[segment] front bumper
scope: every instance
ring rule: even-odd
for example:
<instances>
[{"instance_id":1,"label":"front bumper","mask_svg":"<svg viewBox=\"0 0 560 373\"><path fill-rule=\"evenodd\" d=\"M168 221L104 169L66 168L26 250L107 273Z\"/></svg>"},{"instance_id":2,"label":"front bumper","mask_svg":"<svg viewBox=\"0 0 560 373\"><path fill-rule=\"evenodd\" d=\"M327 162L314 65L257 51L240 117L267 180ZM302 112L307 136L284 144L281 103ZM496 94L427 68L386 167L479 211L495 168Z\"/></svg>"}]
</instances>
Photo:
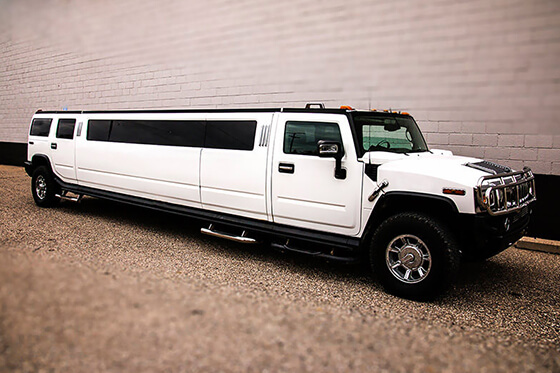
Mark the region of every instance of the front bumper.
<instances>
[{"instance_id":1,"label":"front bumper","mask_svg":"<svg viewBox=\"0 0 560 373\"><path fill-rule=\"evenodd\" d=\"M530 220L534 204L532 203L516 211L498 216L487 213L480 213L475 215L463 216L463 228L461 234L461 240L463 251L465 257L490 257L506 249L512 245L526 233Z\"/></svg>"}]
</instances>

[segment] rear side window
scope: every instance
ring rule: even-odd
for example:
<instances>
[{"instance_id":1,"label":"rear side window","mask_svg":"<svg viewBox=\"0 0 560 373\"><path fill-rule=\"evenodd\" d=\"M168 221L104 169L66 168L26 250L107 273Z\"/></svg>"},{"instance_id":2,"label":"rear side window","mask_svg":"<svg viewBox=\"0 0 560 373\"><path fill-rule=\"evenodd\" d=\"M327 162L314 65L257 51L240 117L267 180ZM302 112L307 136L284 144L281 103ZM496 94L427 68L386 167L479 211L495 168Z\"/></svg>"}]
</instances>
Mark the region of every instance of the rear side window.
<instances>
[{"instance_id":1,"label":"rear side window","mask_svg":"<svg viewBox=\"0 0 560 373\"><path fill-rule=\"evenodd\" d=\"M143 144L175 146L198 147L239 150L252 150L254 145L257 121L250 121L218 120L214 121L146 120L88 120L87 140Z\"/></svg>"},{"instance_id":2,"label":"rear side window","mask_svg":"<svg viewBox=\"0 0 560 373\"><path fill-rule=\"evenodd\" d=\"M113 120L108 141L115 142L175 146L202 147L204 143L204 137L205 125L204 121L186 121L152 120Z\"/></svg>"},{"instance_id":3,"label":"rear side window","mask_svg":"<svg viewBox=\"0 0 560 373\"><path fill-rule=\"evenodd\" d=\"M30 133L31 136L45 136L45 137L49 135L50 127L52 122L52 118L35 118L32 122Z\"/></svg>"},{"instance_id":4,"label":"rear side window","mask_svg":"<svg viewBox=\"0 0 560 373\"><path fill-rule=\"evenodd\" d=\"M283 152L287 154L314 155L318 155L317 148L318 141L323 140L334 141L342 143L339 127L337 123L319 122L311 122L287 121L285 129Z\"/></svg>"},{"instance_id":5,"label":"rear side window","mask_svg":"<svg viewBox=\"0 0 560 373\"><path fill-rule=\"evenodd\" d=\"M59 119L58 124L56 135L57 138L68 139L73 139L75 123L77 121L74 119Z\"/></svg>"},{"instance_id":6,"label":"rear side window","mask_svg":"<svg viewBox=\"0 0 560 373\"><path fill-rule=\"evenodd\" d=\"M111 125L111 120L89 120L88 123L87 136L87 140L100 141L108 141Z\"/></svg>"},{"instance_id":7,"label":"rear side window","mask_svg":"<svg viewBox=\"0 0 560 373\"><path fill-rule=\"evenodd\" d=\"M205 148L229 149L236 150L253 150L257 123L256 121L207 121Z\"/></svg>"}]
</instances>

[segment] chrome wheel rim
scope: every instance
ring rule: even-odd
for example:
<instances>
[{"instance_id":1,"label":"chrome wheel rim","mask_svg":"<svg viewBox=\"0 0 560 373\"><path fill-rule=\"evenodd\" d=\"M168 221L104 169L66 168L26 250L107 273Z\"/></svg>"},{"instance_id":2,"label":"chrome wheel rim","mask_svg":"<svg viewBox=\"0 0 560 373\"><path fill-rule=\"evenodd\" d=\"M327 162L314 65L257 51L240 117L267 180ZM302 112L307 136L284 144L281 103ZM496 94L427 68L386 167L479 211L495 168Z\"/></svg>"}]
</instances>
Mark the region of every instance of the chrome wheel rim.
<instances>
[{"instance_id":1,"label":"chrome wheel rim","mask_svg":"<svg viewBox=\"0 0 560 373\"><path fill-rule=\"evenodd\" d=\"M430 250L421 239L414 235L410 234L396 236L388 245L386 251L386 264L392 275L400 281L409 284L419 283L425 279L431 271L432 261Z\"/></svg>"},{"instance_id":2,"label":"chrome wheel rim","mask_svg":"<svg viewBox=\"0 0 560 373\"><path fill-rule=\"evenodd\" d=\"M35 188L36 194L41 200L45 198L47 191L47 184L45 179L43 175L39 175L36 180L35 184Z\"/></svg>"}]
</instances>

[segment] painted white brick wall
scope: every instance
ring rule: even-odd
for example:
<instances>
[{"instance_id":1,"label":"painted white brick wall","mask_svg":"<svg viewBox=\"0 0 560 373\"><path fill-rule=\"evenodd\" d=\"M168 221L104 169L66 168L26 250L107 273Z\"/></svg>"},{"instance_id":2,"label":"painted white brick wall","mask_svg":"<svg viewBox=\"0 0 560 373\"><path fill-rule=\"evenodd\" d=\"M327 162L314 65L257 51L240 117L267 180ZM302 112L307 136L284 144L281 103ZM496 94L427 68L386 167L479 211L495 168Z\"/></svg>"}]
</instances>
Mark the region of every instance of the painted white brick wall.
<instances>
[{"instance_id":1,"label":"painted white brick wall","mask_svg":"<svg viewBox=\"0 0 560 373\"><path fill-rule=\"evenodd\" d=\"M351 105L358 108L390 108L410 112L418 121L432 147L449 149L458 154L482 157L518 168L528 165L538 173L560 175L560 2L556 0L475 0L469 1L339 0L307 1L210 0L203 2L172 0L0 0L0 141L25 142L28 123L36 109L208 108L225 107L301 106L310 101L324 101L328 106Z\"/></svg>"}]
</instances>

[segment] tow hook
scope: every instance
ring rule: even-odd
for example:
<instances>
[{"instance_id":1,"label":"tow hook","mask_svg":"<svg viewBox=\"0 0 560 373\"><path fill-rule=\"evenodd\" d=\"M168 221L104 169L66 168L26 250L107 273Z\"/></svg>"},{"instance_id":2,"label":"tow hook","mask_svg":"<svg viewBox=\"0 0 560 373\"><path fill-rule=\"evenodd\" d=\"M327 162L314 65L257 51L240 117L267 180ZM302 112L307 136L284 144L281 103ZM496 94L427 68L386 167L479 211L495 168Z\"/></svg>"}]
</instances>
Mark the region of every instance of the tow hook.
<instances>
[{"instance_id":1,"label":"tow hook","mask_svg":"<svg viewBox=\"0 0 560 373\"><path fill-rule=\"evenodd\" d=\"M368 201L373 202L377 197L381 191L389 185L389 182L385 179L378 183L376 187L373 191L371 195L368 197Z\"/></svg>"}]
</instances>

